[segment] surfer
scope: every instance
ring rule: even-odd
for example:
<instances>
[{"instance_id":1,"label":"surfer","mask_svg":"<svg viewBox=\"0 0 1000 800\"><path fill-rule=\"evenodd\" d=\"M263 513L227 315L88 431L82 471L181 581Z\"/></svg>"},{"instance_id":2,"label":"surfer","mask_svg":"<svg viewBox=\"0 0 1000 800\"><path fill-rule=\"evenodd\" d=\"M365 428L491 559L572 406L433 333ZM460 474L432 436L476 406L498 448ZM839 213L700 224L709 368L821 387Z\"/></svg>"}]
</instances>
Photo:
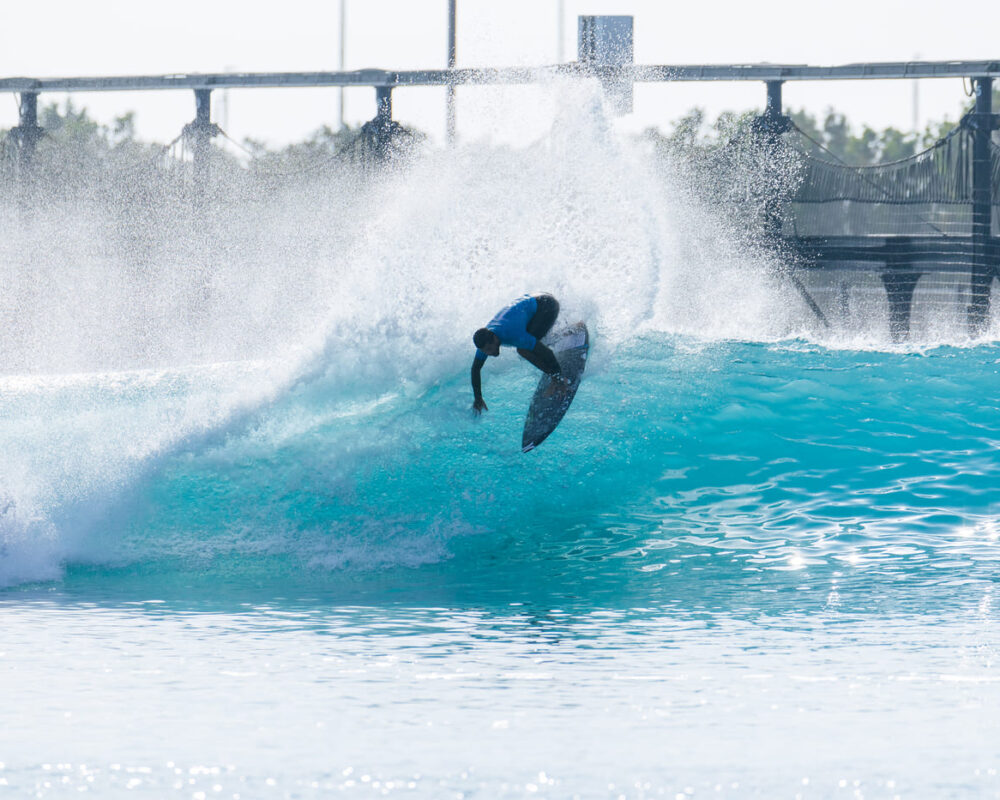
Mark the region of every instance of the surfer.
<instances>
[{"instance_id":1,"label":"surfer","mask_svg":"<svg viewBox=\"0 0 1000 800\"><path fill-rule=\"evenodd\" d=\"M560 377L560 365L552 350L540 341L551 329L559 313L559 302L550 294L525 295L498 312L488 324L474 333L473 341L477 349L471 371L471 380L474 396L473 412L477 415L488 409L481 392L481 369L488 356L498 357L501 345L516 347L519 355L543 372L554 377Z\"/></svg>"}]
</instances>

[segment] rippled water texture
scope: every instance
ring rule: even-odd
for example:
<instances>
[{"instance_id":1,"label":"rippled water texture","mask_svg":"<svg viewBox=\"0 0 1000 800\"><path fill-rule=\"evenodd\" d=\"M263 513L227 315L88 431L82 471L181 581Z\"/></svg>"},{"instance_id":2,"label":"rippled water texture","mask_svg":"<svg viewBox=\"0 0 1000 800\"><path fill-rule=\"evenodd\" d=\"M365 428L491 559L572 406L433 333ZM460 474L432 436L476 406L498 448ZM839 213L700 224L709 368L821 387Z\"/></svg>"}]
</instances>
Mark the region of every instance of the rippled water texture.
<instances>
[{"instance_id":1,"label":"rippled water texture","mask_svg":"<svg viewBox=\"0 0 1000 800\"><path fill-rule=\"evenodd\" d=\"M521 413L533 386L526 367L490 379L495 404L481 423L469 419L464 376L418 396L322 412L310 391L294 392L235 433L164 458L122 509L106 512L102 549L69 559L59 582L10 589L0 600L5 688L2 779L23 793L62 798L86 787L102 796L324 796L332 793L464 796L933 796L997 794L996 558L996 407L991 397L1000 350L991 346L912 353L844 352L802 344L703 343L649 334L596 366L559 431L535 455L518 452ZM379 446L361 444L375 430Z\"/></svg>"},{"instance_id":2,"label":"rippled water texture","mask_svg":"<svg viewBox=\"0 0 1000 800\"><path fill-rule=\"evenodd\" d=\"M643 149L618 140L571 95L563 126L538 146L517 152L473 146L448 155L430 153L374 188L360 180L313 187L264 207L232 202L190 228L191 220L53 205L0 244L5 282L0 384L0 784L11 796L245 798L403 795L417 797L979 797L999 795L997 628L998 345L937 321L934 339L893 346L878 298L864 306L866 332L821 329L782 270L686 193L680 174L657 172ZM520 453L521 424L538 375L509 353L483 371L488 414L471 416L471 332L522 290L554 291L568 323L585 317L594 336L586 377L564 422L535 453Z\"/></svg>"}]
</instances>

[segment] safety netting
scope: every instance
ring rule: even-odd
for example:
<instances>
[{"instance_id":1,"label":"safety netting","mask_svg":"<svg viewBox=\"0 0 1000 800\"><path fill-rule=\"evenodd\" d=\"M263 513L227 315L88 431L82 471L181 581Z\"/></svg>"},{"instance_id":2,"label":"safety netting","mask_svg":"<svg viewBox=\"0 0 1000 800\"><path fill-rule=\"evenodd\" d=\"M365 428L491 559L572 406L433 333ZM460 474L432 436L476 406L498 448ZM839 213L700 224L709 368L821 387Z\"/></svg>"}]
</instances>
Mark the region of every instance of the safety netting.
<instances>
[{"instance_id":1,"label":"safety netting","mask_svg":"<svg viewBox=\"0 0 1000 800\"><path fill-rule=\"evenodd\" d=\"M896 236L969 237L972 232L974 131L964 121L949 134L921 153L895 162L863 167L853 166L810 154L808 145L814 142L795 126L787 136L787 144L801 155L801 175L795 193L785 205L783 220L783 234L796 237L829 236ZM992 236L1000 235L1000 146L990 141L992 189Z\"/></svg>"},{"instance_id":2,"label":"safety netting","mask_svg":"<svg viewBox=\"0 0 1000 800\"><path fill-rule=\"evenodd\" d=\"M893 339L914 335L928 339L948 331L983 332L991 322L989 294L1000 263L1000 144L995 137L987 144L990 163L989 197L982 190L974 197L975 140L977 135L968 116L946 136L914 156L889 163L859 167L839 162L831 152L817 153L823 146L791 124L782 141L797 163L797 178L781 204L780 227L783 237L798 254L800 287L824 323L854 330L866 324L884 325L887 318ZM974 202L988 200L991 221L989 239L974 230Z\"/></svg>"}]
</instances>

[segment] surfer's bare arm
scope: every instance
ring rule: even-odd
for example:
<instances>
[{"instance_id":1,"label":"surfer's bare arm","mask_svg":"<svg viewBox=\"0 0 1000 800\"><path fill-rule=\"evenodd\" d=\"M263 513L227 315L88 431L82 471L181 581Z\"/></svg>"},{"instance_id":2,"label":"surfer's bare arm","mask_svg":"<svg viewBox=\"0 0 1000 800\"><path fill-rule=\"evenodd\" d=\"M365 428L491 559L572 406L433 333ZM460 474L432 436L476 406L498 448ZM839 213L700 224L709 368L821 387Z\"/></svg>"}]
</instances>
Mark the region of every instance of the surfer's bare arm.
<instances>
[{"instance_id":1,"label":"surfer's bare arm","mask_svg":"<svg viewBox=\"0 0 1000 800\"><path fill-rule=\"evenodd\" d=\"M488 408L482 396L481 385L481 374L482 367L485 362L475 358L471 370L471 381L474 394L473 412L477 415Z\"/></svg>"}]
</instances>

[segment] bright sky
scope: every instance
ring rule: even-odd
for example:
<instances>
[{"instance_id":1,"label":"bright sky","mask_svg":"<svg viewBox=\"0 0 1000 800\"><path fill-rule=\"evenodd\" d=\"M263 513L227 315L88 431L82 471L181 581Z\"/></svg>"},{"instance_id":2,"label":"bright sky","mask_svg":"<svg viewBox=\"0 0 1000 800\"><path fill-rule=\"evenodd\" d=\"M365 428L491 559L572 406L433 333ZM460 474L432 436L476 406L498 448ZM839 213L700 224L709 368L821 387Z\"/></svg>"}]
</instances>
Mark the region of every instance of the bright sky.
<instances>
[{"instance_id":1,"label":"bright sky","mask_svg":"<svg viewBox=\"0 0 1000 800\"><path fill-rule=\"evenodd\" d=\"M640 64L755 63L838 64L863 61L1000 59L1000 1L971 0L953 5L927 0L846 0L823 4L800 0L719 0L677 3L654 0L458 0L457 65L467 67L554 64L560 51L560 29L565 60L575 60L577 14L629 14L635 17L635 59ZM265 6L216 0L174 0L165 4L124 0L50 0L45 4L7 3L0 32L0 77L100 76L202 72L332 70L338 67L340 0L286 0ZM446 66L447 0L343 0L346 4L346 68L416 69ZM235 138L252 137L275 145L303 138L322 124L336 125L338 89L265 89L213 93L213 117ZM832 105L854 122L911 129L914 117L914 84L908 81L786 83L784 105L821 114ZM762 107L766 90L760 83L643 84L636 88L634 113L619 124L628 129L663 128L695 104L710 112ZM534 89L459 89L458 132L463 139L490 137L514 141L545 130L545 96ZM193 92L80 94L73 100L102 122L134 109L142 138L169 142L194 115ZM394 117L441 138L444 130L444 89L414 88L394 92ZM961 80L930 80L919 83L919 122L958 115L966 100ZM359 123L374 116L374 91L354 88L345 93L345 121ZM17 124L16 100L0 101L0 128ZM65 96L41 96L42 104Z\"/></svg>"}]
</instances>

